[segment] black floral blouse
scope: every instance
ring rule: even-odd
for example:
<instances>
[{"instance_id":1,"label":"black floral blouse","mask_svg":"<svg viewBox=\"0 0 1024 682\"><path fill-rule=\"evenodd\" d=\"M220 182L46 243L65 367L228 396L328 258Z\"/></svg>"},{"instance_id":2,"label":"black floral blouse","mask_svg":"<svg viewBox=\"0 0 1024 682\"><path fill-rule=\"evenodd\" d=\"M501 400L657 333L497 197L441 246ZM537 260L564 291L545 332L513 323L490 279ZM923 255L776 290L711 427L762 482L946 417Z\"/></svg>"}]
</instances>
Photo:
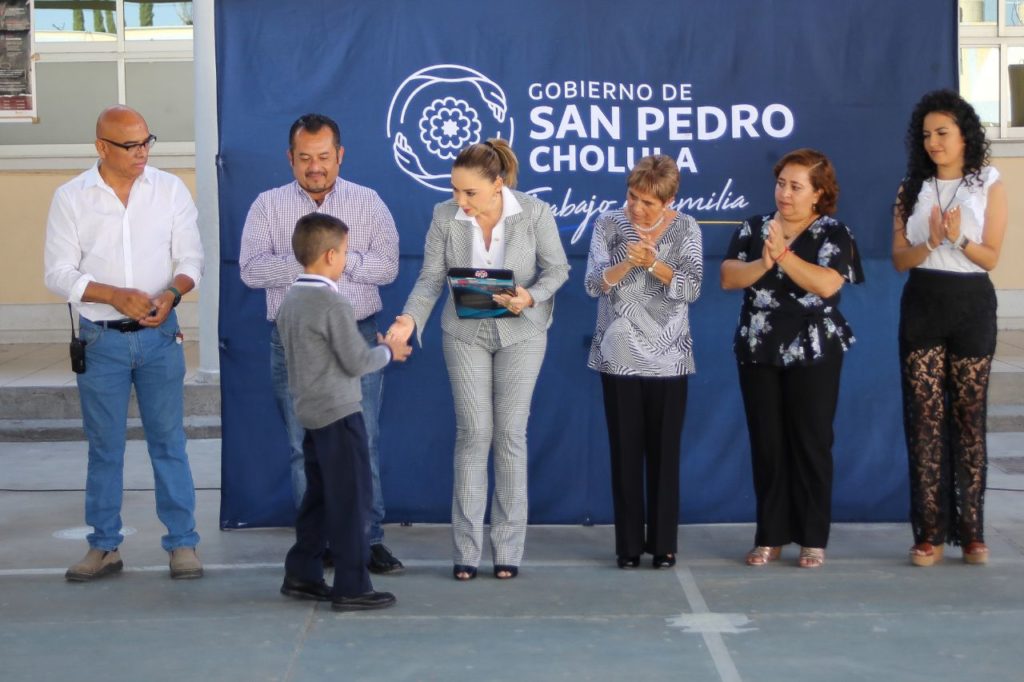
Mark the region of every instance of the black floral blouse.
<instances>
[{"instance_id":1,"label":"black floral blouse","mask_svg":"<svg viewBox=\"0 0 1024 682\"><path fill-rule=\"evenodd\" d=\"M752 363L786 367L811 365L836 353L844 353L855 340L852 330L838 308L840 294L823 298L798 286L785 273L784 262L776 265L745 291L733 347L740 365ZM821 216L789 245L792 253L803 260L836 270L846 281L856 284L864 280L859 254L852 234L846 225L829 216ZM760 258L773 214L750 217L732 237L725 258L749 262Z\"/></svg>"}]
</instances>

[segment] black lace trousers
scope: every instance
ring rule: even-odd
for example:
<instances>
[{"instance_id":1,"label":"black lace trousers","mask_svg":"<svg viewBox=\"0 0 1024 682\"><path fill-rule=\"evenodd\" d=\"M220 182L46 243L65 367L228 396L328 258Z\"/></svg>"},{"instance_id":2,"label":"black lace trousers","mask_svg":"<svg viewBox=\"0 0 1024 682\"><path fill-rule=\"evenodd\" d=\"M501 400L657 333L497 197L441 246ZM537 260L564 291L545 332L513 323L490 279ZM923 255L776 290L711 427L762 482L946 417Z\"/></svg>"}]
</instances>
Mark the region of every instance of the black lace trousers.
<instances>
[{"instance_id":1,"label":"black lace trousers","mask_svg":"<svg viewBox=\"0 0 1024 682\"><path fill-rule=\"evenodd\" d=\"M914 269L907 283L901 300L900 341L904 428L908 454L911 504L910 517L915 542L964 544L984 540L983 513L987 469L986 422L987 391L996 335L996 302L993 288L986 274L969 275Z\"/></svg>"}]
</instances>

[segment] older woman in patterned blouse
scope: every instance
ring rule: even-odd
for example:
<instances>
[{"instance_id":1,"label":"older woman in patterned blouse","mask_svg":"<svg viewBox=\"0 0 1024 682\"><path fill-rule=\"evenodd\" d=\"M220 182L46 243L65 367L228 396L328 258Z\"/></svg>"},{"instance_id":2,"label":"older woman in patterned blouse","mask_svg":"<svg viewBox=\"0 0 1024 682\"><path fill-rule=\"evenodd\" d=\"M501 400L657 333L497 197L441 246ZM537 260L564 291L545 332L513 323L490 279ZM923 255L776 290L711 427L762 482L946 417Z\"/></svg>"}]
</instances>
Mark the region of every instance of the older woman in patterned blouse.
<instances>
[{"instance_id":1,"label":"older woman in patterned blouse","mask_svg":"<svg viewBox=\"0 0 1024 682\"><path fill-rule=\"evenodd\" d=\"M687 376L695 371L687 306L700 295L703 269L702 236L694 218L670 209L680 181L676 161L665 155L641 158L628 177L625 207L602 214L595 224L585 279L587 294L598 298L598 317L587 366L600 372L609 438L618 567L637 568L642 552L652 553L654 568L671 567L676 562L679 503L679 471L680 441L687 395Z\"/></svg>"},{"instance_id":2,"label":"older woman in patterned blouse","mask_svg":"<svg viewBox=\"0 0 1024 682\"><path fill-rule=\"evenodd\" d=\"M757 508L755 546L746 557L747 564L759 567L779 558L782 546L794 541L801 545L798 566L815 569L824 563L831 517L833 423L844 353L856 339L838 308L840 287L846 282L858 283L864 279L855 242L847 226L832 217L839 191L832 165L824 154L807 148L788 153L774 166L776 213L751 217L734 234L721 268L722 288L745 290L734 344L750 440Z\"/></svg>"}]
</instances>

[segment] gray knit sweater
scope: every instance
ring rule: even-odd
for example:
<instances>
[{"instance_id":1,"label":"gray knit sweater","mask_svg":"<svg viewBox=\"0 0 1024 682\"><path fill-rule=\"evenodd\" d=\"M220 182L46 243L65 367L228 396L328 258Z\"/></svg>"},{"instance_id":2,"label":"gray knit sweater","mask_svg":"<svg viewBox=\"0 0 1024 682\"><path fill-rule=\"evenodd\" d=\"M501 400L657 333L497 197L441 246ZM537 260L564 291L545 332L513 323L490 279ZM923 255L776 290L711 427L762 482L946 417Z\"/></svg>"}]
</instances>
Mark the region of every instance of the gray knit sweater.
<instances>
[{"instance_id":1,"label":"gray knit sweater","mask_svg":"<svg viewBox=\"0 0 1024 682\"><path fill-rule=\"evenodd\" d=\"M386 346L381 345L371 349L359 332L351 305L333 289L325 284L321 286L295 285L291 287L277 315L276 322L286 357L289 387L298 419L305 429L318 429L359 411L361 399L360 376L381 369L389 363L391 355Z\"/></svg>"}]
</instances>

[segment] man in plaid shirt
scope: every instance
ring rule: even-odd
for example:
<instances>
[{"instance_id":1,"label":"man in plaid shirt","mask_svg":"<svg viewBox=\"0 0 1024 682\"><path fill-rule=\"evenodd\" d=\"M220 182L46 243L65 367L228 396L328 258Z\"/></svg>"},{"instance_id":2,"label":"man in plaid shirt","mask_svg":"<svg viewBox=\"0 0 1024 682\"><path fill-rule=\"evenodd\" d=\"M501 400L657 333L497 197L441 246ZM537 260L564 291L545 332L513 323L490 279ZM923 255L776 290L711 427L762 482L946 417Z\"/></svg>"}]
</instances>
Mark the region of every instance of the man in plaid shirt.
<instances>
[{"instance_id":1,"label":"man in plaid shirt","mask_svg":"<svg viewBox=\"0 0 1024 682\"><path fill-rule=\"evenodd\" d=\"M239 259L242 280L248 287L266 290L267 317L272 323L290 286L303 269L292 253L291 239L298 218L316 211L337 217L350 227L346 267L339 283L339 291L353 307L361 333L372 346L377 344L376 316L382 306L378 288L396 280L399 259L398 236L392 216L376 192L338 177L343 155L338 125L329 117L311 113L298 118L290 129L288 156L295 180L289 184L262 192L250 207L243 231ZM371 549L370 571L390 574L404 568L383 543L384 506L380 487L378 442L382 379L380 371L362 376L362 409L368 435L373 489L373 506L369 534ZM290 462L295 505L300 505L306 487L302 444L304 432L296 417L289 390L284 352L276 326L271 331L271 371L276 399L287 427L291 450Z\"/></svg>"}]
</instances>

